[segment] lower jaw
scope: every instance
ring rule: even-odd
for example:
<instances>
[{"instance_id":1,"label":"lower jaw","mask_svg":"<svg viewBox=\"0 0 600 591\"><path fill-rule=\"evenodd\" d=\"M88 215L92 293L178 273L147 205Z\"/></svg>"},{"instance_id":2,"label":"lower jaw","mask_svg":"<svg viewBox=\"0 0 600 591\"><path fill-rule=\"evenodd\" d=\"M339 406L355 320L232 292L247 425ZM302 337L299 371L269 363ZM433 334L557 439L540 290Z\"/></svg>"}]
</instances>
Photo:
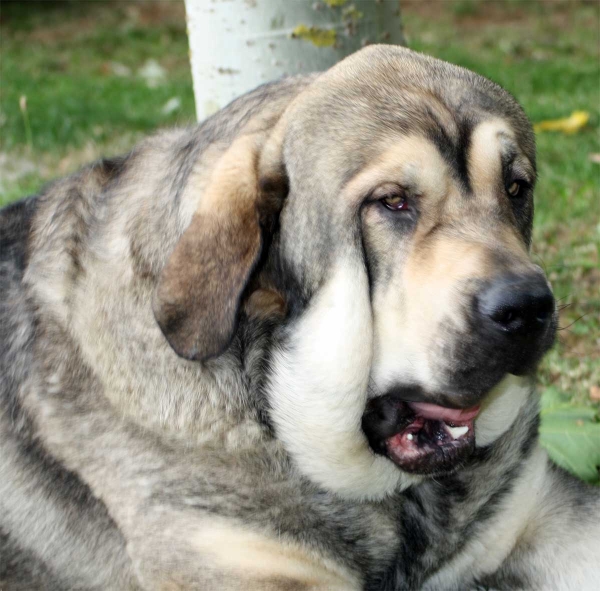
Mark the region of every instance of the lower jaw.
<instances>
[{"instance_id":1,"label":"lower jaw","mask_svg":"<svg viewBox=\"0 0 600 591\"><path fill-rule=\"evenodd\" d=\"M408 428L386 440L384 446L386 454L399 468L408 473L423 475L438 475L452 472L465 463L471 455L475 447L475 441L473 421L471 420L458 426L450 426L441 421L418 418ZM451 435L454 431L456 439ZM455 433L461 433L458 437Z\"/></svg>"},{"instance_id":2,"label":"lower jaw","mask_svg":"<svg viewBox=\"0 0 600 591\"><path fill-rule=\"evenodd\" d=\"M413 456L397 453L394 449L393 443L389 442L386 445L388 458L396 464L399 468L408 473L422 475L434 475L447 474L453 472L466 462L475 448L475 442L472 438L467 445L463 445L456 447L451 444L440 446L437 449L421 452Z\"/></svg>"}]
</instances>

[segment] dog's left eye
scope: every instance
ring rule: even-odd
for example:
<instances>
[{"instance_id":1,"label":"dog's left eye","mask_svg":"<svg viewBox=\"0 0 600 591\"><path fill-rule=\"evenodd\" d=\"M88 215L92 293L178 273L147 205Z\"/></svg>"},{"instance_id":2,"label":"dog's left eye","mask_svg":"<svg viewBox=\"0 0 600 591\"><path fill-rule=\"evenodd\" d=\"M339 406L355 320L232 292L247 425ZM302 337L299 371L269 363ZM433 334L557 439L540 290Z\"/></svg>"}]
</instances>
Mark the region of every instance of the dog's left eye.
<instances>
[{"instance_id":1,"label":"dog's left eye","mask_svg":"<svg viewBox=\"0 0 600 591\"><path fill-rule=\"evenodd\" d=\"M520 196L525 191L526 187L526 182L519 180L515 180L506 187L507 192L510 196L514 198Z\"/></svg>"}]
</instances>

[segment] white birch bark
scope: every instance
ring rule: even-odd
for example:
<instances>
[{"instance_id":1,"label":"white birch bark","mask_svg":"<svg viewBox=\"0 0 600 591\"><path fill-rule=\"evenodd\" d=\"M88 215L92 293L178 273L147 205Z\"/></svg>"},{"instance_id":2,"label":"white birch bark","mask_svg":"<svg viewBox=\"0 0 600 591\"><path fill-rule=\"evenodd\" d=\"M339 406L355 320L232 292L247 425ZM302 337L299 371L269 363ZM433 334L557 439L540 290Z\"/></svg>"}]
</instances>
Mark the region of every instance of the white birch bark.
<instances>
[{"instance_id":1,"label":"white birch bark","mask_svg":"<svg viewBox=\"0 0 600 591\"><path fill-rule=\"evenodd\" d=\"M285 75L324 70L367 43L388 43L403 44L399 5L397 0L185 0L197 117L201 120L218 110L236 97L263 83Z\"/></svg>"}]
</instances>

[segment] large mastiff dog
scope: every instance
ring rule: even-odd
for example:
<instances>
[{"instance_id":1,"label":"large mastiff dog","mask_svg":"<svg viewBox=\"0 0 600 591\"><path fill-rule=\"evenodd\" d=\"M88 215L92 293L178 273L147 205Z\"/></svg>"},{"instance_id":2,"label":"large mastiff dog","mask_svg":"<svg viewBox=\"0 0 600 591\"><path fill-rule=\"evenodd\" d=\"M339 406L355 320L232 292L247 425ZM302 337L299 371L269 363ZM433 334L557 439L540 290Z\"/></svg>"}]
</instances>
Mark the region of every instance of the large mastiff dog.
<instances>
[{"instance_id":1,"label":"large mastiff dog","mask_svg":"<svg viewBox=\"0 0 600 591\"><path fill-rule=\"evenodd\" d=\"M0 586L1 590L333 590L600 589L600 495L552 465L537 443L538 404L530 376L555 335L555 304L542 271L529 260L535 174L534 136L522 109L504 90L476 74L400 48L373 45L320 75L284 79L248 93L196 128L166 132L146 140L125 157L101 161L2 211L0 285Z\"/></svg>"}]
</instances>

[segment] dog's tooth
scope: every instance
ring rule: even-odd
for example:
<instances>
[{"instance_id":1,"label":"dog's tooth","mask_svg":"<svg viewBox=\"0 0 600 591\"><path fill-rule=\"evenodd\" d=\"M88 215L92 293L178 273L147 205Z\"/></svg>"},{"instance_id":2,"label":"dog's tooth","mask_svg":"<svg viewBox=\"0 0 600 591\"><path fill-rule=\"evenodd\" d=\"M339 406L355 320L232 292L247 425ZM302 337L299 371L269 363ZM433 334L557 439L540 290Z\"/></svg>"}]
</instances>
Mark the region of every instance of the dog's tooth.
<instances>
[{"instance_id":1,"label":"dog's tooth","mask_svg":"<svg viewBox=\"0 0 600 591\"><path fill-rule=\"evenodd\" d=\"M449 432L453 439L457 439L462 436L466 434L470 428L467 426L455 427L451 427L447 425L446 424L446 428L448 432Z\"/></svg>"}]
</instances>

